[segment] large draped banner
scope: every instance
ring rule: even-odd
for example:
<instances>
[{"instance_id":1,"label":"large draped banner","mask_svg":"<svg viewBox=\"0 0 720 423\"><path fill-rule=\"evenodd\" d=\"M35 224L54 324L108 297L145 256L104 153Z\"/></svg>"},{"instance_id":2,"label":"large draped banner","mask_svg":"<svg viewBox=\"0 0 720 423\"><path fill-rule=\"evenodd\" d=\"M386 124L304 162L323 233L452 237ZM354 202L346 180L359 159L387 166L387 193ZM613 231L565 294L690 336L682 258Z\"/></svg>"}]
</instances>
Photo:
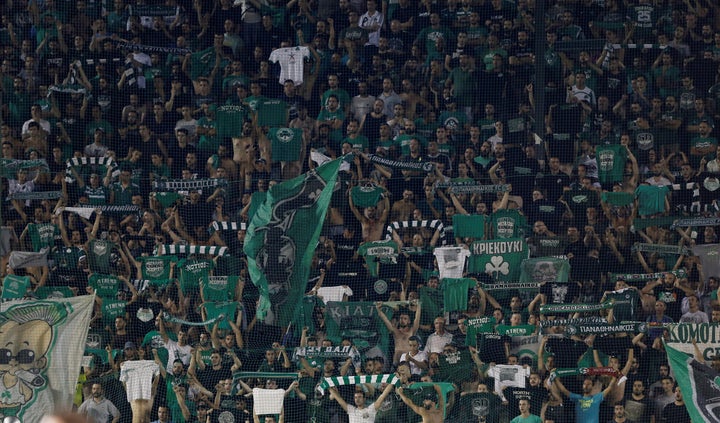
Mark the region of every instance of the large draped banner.
<instances>
[{"instance_id":1,"label":"large draped banner","mask_svg":"<svg viewBox=\"0 0 720 423\"><path fill-rule=\"evenodd\" d=\"M271 308L280 326L287 326L306 288L311 263L337 178L340 165L344 159L340 158L298 177L274 186L268 193L265 201L258 209L253 217L245 239L244 251L247 256L249 273L252 281L258 288L260 293L260 302L257 308L257 317L264 322Z\"/></svg>"},{"instance_id":2,"label":"large draped banner","mask_svg":"<svg viewBox=\"0 0 720 423\"><path fill-rule=\"evenodd\" d=\"M39 422L43 415L59 409L69 409L72 405L89 327L95 297L87 295L78 297L28 301L13 301L0 304L0 374L0 417L17 416L22 422Z\"/></svg>"},{"instance_id":3,"label":"large draped banner","mask_svg":"<svg viewBox=\"0 0 720 423\"><path fill-rule=\"evenodd\" d=\"M668 325L669 336L667 343L679 351L694 355L694 348L692 342L694 338L704 359L710 361L715 356L720 354L720 325L716 324L702 323L698 324L694 323L681 323L677 324L672 324Z\"/></svg>"},{"instance_id":4,"label":"large draped banner","mask_svg":"<svg viewBox=\"0 0 720 423\"><path fill-rule=\"evenodd\" d=\"M674 373L682 392L685 405L692 422L720 423L720 374L711 367L696 360L692 357L674 348L668 344L666 348L669 363Z\"/></svg>"}]
</instances>

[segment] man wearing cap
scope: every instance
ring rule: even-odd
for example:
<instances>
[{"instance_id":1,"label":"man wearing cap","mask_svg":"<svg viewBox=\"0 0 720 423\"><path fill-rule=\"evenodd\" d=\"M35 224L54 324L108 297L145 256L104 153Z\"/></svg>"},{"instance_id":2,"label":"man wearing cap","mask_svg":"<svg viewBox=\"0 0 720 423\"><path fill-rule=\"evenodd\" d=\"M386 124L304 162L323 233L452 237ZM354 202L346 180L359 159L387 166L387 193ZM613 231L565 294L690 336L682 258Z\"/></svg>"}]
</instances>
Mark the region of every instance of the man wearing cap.
<instances>
[{"instance_id":1,"label":"man wearing cap","mask_svg":"<svg viewBox=\"0 0 720 423\"><path fill-rule=\"evenodd\" d=\"M424 396L422 407L417 405L405 395L402 387L398 388L397 392L404 403L409 407L417 414L421 416L423 423L440 423L444 421L444 416L445 400L440 385L433 385L435 393L429 393Z\"/></svg>"}]
</instances>

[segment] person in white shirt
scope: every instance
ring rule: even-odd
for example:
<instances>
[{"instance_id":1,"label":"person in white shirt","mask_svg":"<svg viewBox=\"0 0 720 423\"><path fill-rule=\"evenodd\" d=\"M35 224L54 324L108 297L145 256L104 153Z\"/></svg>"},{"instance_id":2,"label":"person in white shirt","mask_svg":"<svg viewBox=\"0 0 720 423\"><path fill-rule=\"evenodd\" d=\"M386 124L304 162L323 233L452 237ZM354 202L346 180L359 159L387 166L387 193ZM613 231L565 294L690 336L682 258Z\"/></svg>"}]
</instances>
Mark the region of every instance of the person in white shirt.
<instances>
[{"instance_id":1,"label":"person in white shirt","mask_svg":"<svg viewBox=\"0 0 720 423\"><path fill-rule=\"evenodd\" d=\"M423 351L429 355L432 353L442 354L444 346L451 343L453 338L452 334L445 330L445 321L444 317L440 316L434 319L434 324L435 332L428 336L425 347Z\"/></svg>"},{"instance_id":2,"label":"person in white shirt","mask_svg":"<svg viewBox=\"0 0 720 423\"><path fill-rule=\"evenodd\" d=\"M329 388L330 396L335 399L341 407L341 408L347 412L349 419L349 423L373 423L377 414L377 410L395 385L387 384L382 393L371 405L366 405L365 393L361 390L355 392L353 397L354 405L347 404L347 403L339 394L336 387Z\"/></svg>"},{"instance_id":3,"label":"person in white shirt","mask_svg":"<svg viewBox=\"0 0 720 423\"><path fill-rule=\"evenodd\" d=\"M378 48L379 44L380 33L384 22L384 16L381 12L377 10L377 0L367 0L367 11L359 18L359 26L368 32L368 41L365 45L372 45Z\"/></svg>"}]
</instances>

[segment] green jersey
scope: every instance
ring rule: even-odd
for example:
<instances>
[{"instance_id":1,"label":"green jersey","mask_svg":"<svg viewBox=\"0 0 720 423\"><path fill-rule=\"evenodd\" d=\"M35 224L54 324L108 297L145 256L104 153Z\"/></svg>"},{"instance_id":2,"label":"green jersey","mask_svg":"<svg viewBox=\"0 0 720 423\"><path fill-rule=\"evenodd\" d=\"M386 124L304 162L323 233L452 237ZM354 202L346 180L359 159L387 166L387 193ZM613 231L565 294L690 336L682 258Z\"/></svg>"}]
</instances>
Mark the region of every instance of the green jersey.
<instances>
[{"instance_id":1,"label":"green jersey","mask_svg":"<svg viewBox=\"0 0 720 423\"><path fill-rule=\"evenodd\" d=\"M142 265L140 266L142 278L148 280L166 280L170 277L171 263L179 261L176 256L143 256L136 259Z\"/></svg>"},{"instance_id":2,"label":"green jersey","mask_svg":"<svg viewBox=\"0 0 720 423\"><path fill-rule=\"evenodd\" d=\"M222 301L235 300L235 293L239 277L237 276L209 276L208 278L200 281L200 287L204 301L210 301L217 302Z\"/></svg>"},{"instance_id":3,"label":"green jersey","mask_svg":"<svg viewBox=\"0 0 720 423\"><path fill-rule=\"evenodd\" d=\"M88 246L88 264L91 271L95 273L110 274L111 272L110 266L111 262L111 254L117 245L112 242L99 239L94 239L89 241Z\"/></svg>"},{"instance_id":4,"label":"green jersey","mask_svg":"<svg viewBox=\"0 0 720 423\"><path fill-rule=\"evenodd\" d=\"M378 277L380 264L397 264L397 260L400 250L398 244L394 241L388 240L390 241L379 241L367 242L361 245L358 249L358 254L364 258L370 277Z\"/></svg>"},{"instance_id":5,"label":"green jersey","mask_svg":"<svg viewBox=\"0 0 720 423\"><path fill-rule=\"evenodd\" d=\"M214 263L212 260L202 259L185 259L178 262L179 273L178 278L182 291L186 294L199 288L201 280L206 282L214 267Z\"/></svg>"},{"instance_id":6,"label":"green jersey","mask_svg":"<svg viewBox=\"0 0 720 423\"><path fill-rule=\"evenodd\" d=\"M125 316L126 311L127 301L118 300L106 298L102 300L101 312L104 325L110 325L114 323L116 317Z\"/></svg>"},{"instance_id":7,"label":"green jersey","mask_svg":"<svg viewBox=\"0 0 720 423\"><path fill-rule=\"evenodd\" d=\"M26 276L20 276L9 274L3 279L2 286L2 294L1 296L3 300L14 299L18 299L24 297L31 286L30 278Z\"/></svg>"},{"instance_id":8,"label":"green jersey","mask_svg":"<svg viewBox=\"0 0 720 423\"><path fill-rule=\"evenodd\" d=\"M44 248L53 246L55 241L56 236L60 236L60 231L58 226L50 223L31 223L26 227L31 240L33 251L38 252Z\"/></svg>"},{"instance_id":9,"label":"green jersey","mask_svg":"<svg viewBox=\"0 0 720 423\"><path fill-rule=\"evenodd\" d=\"M526 219L519 211L512 209L508 209L504 210L498 210L491 215L490 222L493 238L496 239L512 238L522 236L526 225Z\"/></svg>"},{"instance_id":10,"label":"green jersey","mask_svg":"<svg viewBox=\"0 0 720 423\"><path fill-rule=\"evenodd\" d=\"M102 298L111 299L115 297L121 285L121 280L116 276L107 274L93 273L88 279L89 286L93 288L98 296Z\"/></svg>"},{"instance_id":11,"label":"green jersey","mask_svg":"<svg viewBox=\"0 0 720 423\"><path fill-rule=\"evenodd\" d=\"M480 240L484 238L485 234L486 216L482 215L465 215L455 214L453 217L453 231L456 238L472 238L476 240Z\"/></svg>"},{"instance_id":12,"label":"green jersey","mask_svg":"<svg viewBox=\"0 0 720 423\"><path fill-rule=\"evenodd\" d=\"M625 165L627 158L627 151L626 146L611 144L609 145L599 145L596 149L596 157L599 179L602 184L617 182L622 182Z\"/></svg>"},{"instance_id":13,"label":"green jersey","mask_svg":"<svg viewBox=\"0 0 720 423\"><path fill-rule=\"evenodd\" d=\"M467 309L468 299L468 291L476 286L477 282L473 279L465 278L460 278L456 279L450 278L446 278L442 280L441 288L443 292L444 308L444 312L459 311L463 311Z\"/></svg>"},{"instance_id":14,"label":"green jersey","mask_svg":"<svg viewBox=\"0 0 720 423\"><path fill-rule=\"evenodd\" d=\"M302 129L290 128L283 127L281 128L271 128L268 133L268 137L271 142L272 162L293 161L301 160L300 154L303 143L303 133Z\"/></svg>"}]
</instances>

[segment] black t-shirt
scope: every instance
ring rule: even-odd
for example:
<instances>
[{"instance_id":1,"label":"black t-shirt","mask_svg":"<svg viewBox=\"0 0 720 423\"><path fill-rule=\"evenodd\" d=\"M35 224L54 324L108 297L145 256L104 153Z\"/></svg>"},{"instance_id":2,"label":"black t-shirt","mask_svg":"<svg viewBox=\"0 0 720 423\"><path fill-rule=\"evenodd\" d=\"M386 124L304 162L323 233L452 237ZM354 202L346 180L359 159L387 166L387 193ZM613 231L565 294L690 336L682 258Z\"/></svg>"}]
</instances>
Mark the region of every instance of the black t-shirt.
<instances>
[{"instance_id":1,"label":"black t-shirt","mask_svg":"<svg viewBox=\"0 0 720 423\"><path fill-rule=\"evenodd\" d=\"M220 369L214 369L210 366L208 366L203 370L198 370L197 374L200 382L205 388L209 390L214 392L216 386L221 380L232 379L232 373L229 365L222 364Z\"/></svg>"},{"instance_id":2,"label":"black t-shirt","mask_svg":"<svg viewBox=\"0 0 720 423\"><path fill-rule=\"evenodd\" d=\"M514 387L509 387L503 390L503 394L508 402L508 410L517 410L520 399L527 399L530 403L530 410L531 414L540 415L543 403L547 397L547 390L542 387L533 387L528 385L526 388Z\"/></svg>"},{"instance_id":3,"label":"black t-shirt","mask_svg":"<svg viewBox=\"0 0 720 423\"><path fill-rule=\"evenodd\" d=\"M666 314L673 319L677 323L682 315L681 306L682 301L685 296L684 291L674 287L665 287L663 284L654 288L654 294L657 300L665 302L667 306Z\"/></svg>"}]
</instances>

